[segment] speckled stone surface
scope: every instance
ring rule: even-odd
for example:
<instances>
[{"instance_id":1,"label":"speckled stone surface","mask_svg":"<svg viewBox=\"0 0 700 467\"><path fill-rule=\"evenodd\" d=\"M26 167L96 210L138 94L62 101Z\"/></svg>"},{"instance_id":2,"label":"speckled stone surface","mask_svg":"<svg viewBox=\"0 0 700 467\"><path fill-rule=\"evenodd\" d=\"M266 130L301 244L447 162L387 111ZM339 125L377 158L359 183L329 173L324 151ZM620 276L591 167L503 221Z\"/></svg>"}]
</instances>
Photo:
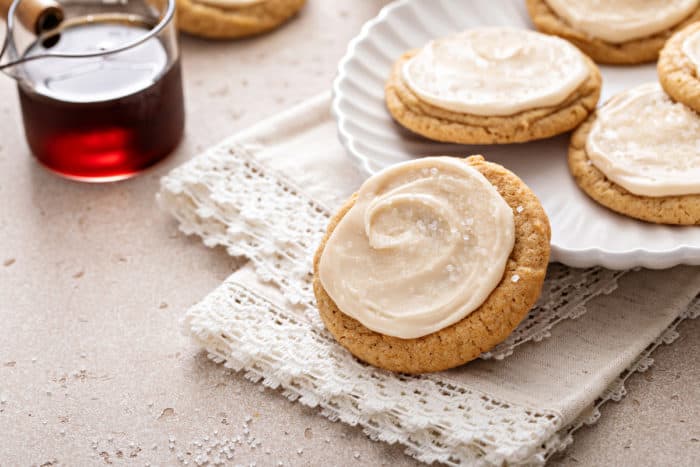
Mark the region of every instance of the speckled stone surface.
<instances>
[{"instance_id":1,"label":"speckled stone surface","mask_svg":"<svg viewBox=\"0 0 700 467\"><path fill-rule=\"evenodd\" d=\"M299 17L272 34L235 43L212 43L183 37L188 123L186 139L175 155L137 179L117 184L96 186L67 182L45 172L32 161L22 135L13 81L0 76L0 355L0 465L98 465L107 463L137 465L179 465L178 454L191 465L213 445L212 453L233 445L232 465L340 465L418 465L397 447L369 441L359 430L323 419L315 411L290 402L274 391L265 390L210 362L179 333L178 321L185 309L212 290L239 265L222 250L211 250L177 232L175 222L156 208L154 197L160 176L225 136L329 87L337 61L363 22L375 14L386 1L311 0ZM575 445L553 465L698 465L700 456L700 321L683 324L679 342L656 353L656 366L631 380L627 399L607 406L600 423L577 434Z\"/></svg>"}]
</instances>

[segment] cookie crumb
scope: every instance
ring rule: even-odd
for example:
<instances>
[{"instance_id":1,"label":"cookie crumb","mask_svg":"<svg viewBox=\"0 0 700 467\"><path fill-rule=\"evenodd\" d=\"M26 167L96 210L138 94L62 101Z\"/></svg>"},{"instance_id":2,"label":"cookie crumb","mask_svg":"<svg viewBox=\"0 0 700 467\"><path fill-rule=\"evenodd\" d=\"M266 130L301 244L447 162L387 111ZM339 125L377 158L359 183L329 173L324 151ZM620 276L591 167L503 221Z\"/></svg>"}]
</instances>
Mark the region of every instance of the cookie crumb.
<instances>
[{"instance_id":1,"label":"cookie crumb","mask_svg":"<svg viewBox=\"0 0 700 467\"><path fill-rule=\"evenodd\" d=\"M168 407L167 407L162 410L160 415L157 418L158 420L162 420L175 416L176 413L174 408Z\"/></svg>"}]
</instances>

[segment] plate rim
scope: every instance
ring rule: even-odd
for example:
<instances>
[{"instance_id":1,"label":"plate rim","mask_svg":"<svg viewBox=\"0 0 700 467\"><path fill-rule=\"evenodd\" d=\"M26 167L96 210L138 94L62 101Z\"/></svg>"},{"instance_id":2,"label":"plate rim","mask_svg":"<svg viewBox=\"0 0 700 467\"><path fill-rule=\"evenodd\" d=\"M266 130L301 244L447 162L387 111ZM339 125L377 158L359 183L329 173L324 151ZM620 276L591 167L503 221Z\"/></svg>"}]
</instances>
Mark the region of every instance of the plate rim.
<instances>
[{"instance_id":1,"label":"plate rim","mask_svg":"<svg viewBox=\"0 0 700 467\"><path fill-rule=\"evenodd\" d=\"M647 248L637 248L620 252L611 251L601 247L578 249L566 248L550 242L551 251L550 262L559 262L570 267L581 268L598 266L614 270L621 270L638 268L665 269L680 265L700 265L700 248L683 244L667 250L651 250ZM373 29L385 20L395 10L413 2L417 3L424 0L397 0L381 8L377 15L364 23L359 32L347 45L345 53L339 62L332 86L331 113L336 121L338 138L359 170L365 175L371 175L375 172L370 168L370 160L355 147L355 143L347 128L348 118L340 109L343 96L342 84L348 75L348 66L354 57L358 46L367 40Z\"/></svg>"},{"instance_id":2,"label":"plate rim","mask_svg":"<svg viewBox=\"0 0 700 467\"><path fill-rule=\"evenodd\" d=\"M350 154L351 158L357 167L362 171L364 175L372 175L374 172L370 169L367 157L360 153L357 149L345 126L347 121L340 109L341 98L342 94L341 85L348 73L347 67L353 57L358 45L368 37L370 32L378 23L382 21L395 9L411 0L397 0L381 8L378 14L364 23L357 35L351 39L347 46L344 54L337 66L337 72L332 84L331 113L336 120L338 137L342 145Z\"/></svg>"}]
</instances>

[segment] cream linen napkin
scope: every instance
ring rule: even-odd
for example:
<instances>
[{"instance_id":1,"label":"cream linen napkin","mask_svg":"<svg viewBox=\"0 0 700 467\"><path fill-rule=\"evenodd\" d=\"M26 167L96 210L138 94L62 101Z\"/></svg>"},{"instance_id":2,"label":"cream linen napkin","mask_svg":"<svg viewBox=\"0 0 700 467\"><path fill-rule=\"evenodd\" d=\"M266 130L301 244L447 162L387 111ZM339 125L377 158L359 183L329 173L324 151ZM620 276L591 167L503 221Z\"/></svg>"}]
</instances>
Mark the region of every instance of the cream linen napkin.
<instances>
[{"instance_id":1,"label":"cream linen napkin","mask_svg":"<svg viewBox=\"0 0 700 467\"><path fill-rule=\"evenodd\" d=\"M480 360L448 372L417 377L393 374L359 363L326 333L316 311L311 285L311 258L332 213L360 184L363 178L338 142L327 93L234 136L177 169L163 179L158 201L179 220L183 233L199 235L208 246L224 246L231 255L248 257L249 262L185 315L183 329L216 360L269 387L280 388L288 398L316 408L327 417L362 427L372 439L405 444L407 453L424 462L440 461L450 465L539 465L571 442L571 434L583 424L597 420L599 406L610 399L619 400L624 394L624 381L632 372L648 368L653 350L663 342L671 343L682 320L699 314L700 268L681 267L665 271L616 272L599 269L578 270L551 264L542 300L510 338Z\"/></svg>"}]
</instances>

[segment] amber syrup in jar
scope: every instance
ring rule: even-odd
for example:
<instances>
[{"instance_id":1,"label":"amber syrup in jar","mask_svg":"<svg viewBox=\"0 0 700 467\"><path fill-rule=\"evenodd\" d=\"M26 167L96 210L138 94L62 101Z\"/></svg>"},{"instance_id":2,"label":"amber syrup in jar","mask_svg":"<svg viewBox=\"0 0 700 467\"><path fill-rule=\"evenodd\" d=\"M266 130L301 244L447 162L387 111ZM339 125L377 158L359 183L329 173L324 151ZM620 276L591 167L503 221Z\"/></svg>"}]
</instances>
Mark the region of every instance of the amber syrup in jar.
<instances>
[{"instance_id":1,"label":"amber syrup in jar","mask_svg":"<svg viewBox=\"0 0 700 467\"><path fill-rule=\"evenodd\" d=\"M91 58L43 58L24 64L24 78L18 85L25 132L31 150L43 165L65 177L87 181L112 181L130 177L167 156L179 144L184 128L184 111L180 59L170 60L167 49L156 36L136 47L119 53ZM143 37L150 29L148 23L128 21L89 22L64 28L58 37L36 43L27 50L27 56L49 53L81 53L112 49Z\"/></svg>"}]
</instances>

